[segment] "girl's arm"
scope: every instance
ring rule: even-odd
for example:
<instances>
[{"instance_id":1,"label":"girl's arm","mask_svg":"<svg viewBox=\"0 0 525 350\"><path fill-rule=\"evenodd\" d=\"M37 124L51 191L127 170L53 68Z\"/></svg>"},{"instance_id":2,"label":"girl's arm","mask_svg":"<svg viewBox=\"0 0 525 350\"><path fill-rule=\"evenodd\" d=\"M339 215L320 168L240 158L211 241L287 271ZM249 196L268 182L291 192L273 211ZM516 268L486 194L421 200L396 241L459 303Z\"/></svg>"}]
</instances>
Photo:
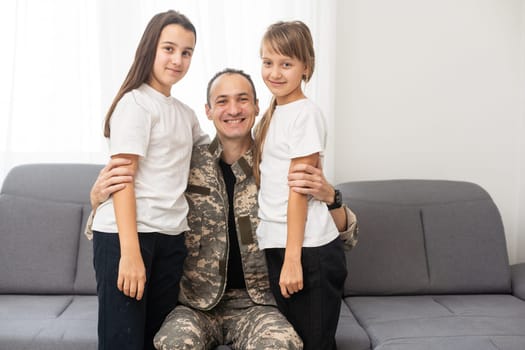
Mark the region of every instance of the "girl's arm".
<instances>
[{"instance_id":1,"label":"girl's arm","mask_svg":"<svg viewBox=\"0 0 525 350\"><path fill-rule=\"evenodd\" d=\"M279 283L282 295L287 299L290 295L303 289L303 275L301 261L301 254L304 237L304 232L307 218L308 200L307 195L290 190L289 192L287 212L287 241L283 265L281 271ZM297 164L304 163L316 166L320 155L316 153L311 155L292 159L290 166L290 170Z\"/></svg>"},{"instance_id":2,"label":"girl's arm","mask_svg":"<svg viewBox=\"0 0 525 350\"><path fill-rule=\"evenodd\" d=\"M288 176L288 184L293 191L313 196L316 199L326 203L327 204L332 204L335 193L334 188L325 179L322 169L319 167L313 166L306 164L298 164L295 166L290 168L290 172ZM345 208L341 207L329 211L337 227L339 232L345 232L348 227L348 220Z\"/></svg>"},{"instance_id":3,"label":"girl's arm","mask_svg":"<svg viewBox=\"0 0 525 350\"><path fill-rule=\"evenodd\" d=\"M120 243L121 255L119 265L117 288L127 296L141 300L143 296L146 279L145 268L141 254L137 231L136 216L136 202L134 186L134 182L131 182L121 190L113 194L113 200ZM135 173L138 166L138 156L129 154L120 154L113 157L124 158L130 161L130 165L122 165Z\"/></svg>"}]
</instances>

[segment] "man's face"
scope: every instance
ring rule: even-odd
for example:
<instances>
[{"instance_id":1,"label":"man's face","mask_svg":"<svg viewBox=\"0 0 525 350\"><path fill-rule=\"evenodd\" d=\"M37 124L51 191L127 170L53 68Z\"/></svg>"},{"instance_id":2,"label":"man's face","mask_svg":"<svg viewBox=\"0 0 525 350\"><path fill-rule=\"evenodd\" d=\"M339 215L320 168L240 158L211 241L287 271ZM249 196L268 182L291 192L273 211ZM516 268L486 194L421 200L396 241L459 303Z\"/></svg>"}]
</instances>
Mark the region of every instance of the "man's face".
<instances>
[{"instance_id":1,"label":"man's face","mask_svg":"<svg viewBox=\"0 0 525 350\"><path fill-rule=\"evenodd\" d=\"M205 105L208 119L212 120L217 131L217 135L222 142L229 140L244 140L251 137L251 130L255 122L255 118L259 112L258 101L255 100L252 87L248 80L240 74L231 73L227 73L218 77L213 83L210 89L209 105Z\"/></svg>"}]
</instances>

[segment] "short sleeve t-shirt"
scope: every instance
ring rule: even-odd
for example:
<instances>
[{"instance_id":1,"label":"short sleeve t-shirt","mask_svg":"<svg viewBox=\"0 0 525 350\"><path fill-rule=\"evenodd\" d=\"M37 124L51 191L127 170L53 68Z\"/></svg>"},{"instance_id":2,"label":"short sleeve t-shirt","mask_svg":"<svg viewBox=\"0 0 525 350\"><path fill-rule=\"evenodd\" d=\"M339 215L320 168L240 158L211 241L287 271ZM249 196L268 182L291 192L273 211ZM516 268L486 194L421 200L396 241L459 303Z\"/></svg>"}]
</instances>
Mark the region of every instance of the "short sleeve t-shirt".
<instances>
[{"instance_id":1,"label":"short sleeve t-shirt","mask_svg":"<svg viewBox=\"0 0 525 350\"><path fill-rule=\"evenodd\" d=\"M260 168L261 174L261 184L259 194L259 216L261 220L257 230L260 249L271 248L282 248L286 247L287 229L287 210L289 190L287 180L291 159L318 153L323 157L326 141L326 130L325 121L321 111L315 104L308 99L302 99L285 105L276 106L265 140ZM308 204L308 211L303 246L308 247L320 246L328 243L338 236L338 231L325 204L310 197Z\"/></svg>"},{"instance_id":2,"label":"short sleeve t-shirt","mask_svg":"<svg viewBox=\"0 0 525 350\"><path fill-rule=\"evenodd\" d=\"M208 136L201 130L195 113L187 106L173 97L166 96L144 83L137 89L125 94L117 105L110 121L110 134L109 143L110 155L125 154L134 154L139 156L138 170L135 176L135 190L137 209L137 232L158 232L173 235L189 230L186 219L188 207L184 194L187 184L192 149L193 145L210 142ZM118 232L115 218L112 197L107 201L101 204L97 210L93 224L93 230L107 232Z\"/></svg>"}]
</instances>

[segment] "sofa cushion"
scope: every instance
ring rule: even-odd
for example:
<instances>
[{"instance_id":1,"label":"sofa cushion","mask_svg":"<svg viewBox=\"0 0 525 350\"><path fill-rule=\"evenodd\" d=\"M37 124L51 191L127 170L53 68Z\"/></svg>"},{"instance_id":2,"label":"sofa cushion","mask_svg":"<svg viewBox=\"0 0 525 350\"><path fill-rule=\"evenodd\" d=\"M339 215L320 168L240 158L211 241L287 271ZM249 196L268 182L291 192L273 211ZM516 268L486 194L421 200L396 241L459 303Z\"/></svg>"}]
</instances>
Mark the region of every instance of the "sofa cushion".
<instances>
[{"instance_id":1,"label":"sofa cushion","mask_svg":"<svg viewBox=\"0 0 525 350\"><path fill-rule=\"evenodd\" d=\"M1 193L46 200L84 204L89 204L89 194L91 187L103 166L96 164L57 164L28 164L16 166L10 170L3 182Z\"/></svg>"},{"instance_id":2,"label":"sofa cushion","mask_svg":"<svg viewBox=\"0 0 525 350\"><path fill-rule=\"evenodd\" d=\"M370 350L370 341L367 334L357 321L345 302L343 302L341 306L341 311L337 330L335 334L337 349Z\"/></svg>"},{"instance_id":3,"label":"sofa cushion","mask_svg":"<svg viewBox=\"0 0 525 350\"><path fill-rule=\"evenodd\" d=\"M422 207L422 214L429 265L430 293L511 293L511 282L509 264L506 251L506 243L499 214L491 199L465 201Z\"/></svg>"},{"instance_id":4,"label":"sofa cushion","mask_svg":"<svg viewBox=\"0 0 525 350\"><path fill-rule=\"evenodd\" d=\"M448 338L436 337L409 339L399 339L390 341L382 344L373 350L462 350L524 350L523 337L513 336L487 336L471 337L467 336L465 337L452 337Z\"/></svg>"},{"instance_id":5,"label":"sofa cushion","mask_svg":"<svg viewBox=\"0 0 525 350\"><path fill-rule=\"evenodd\" d=\"M35 342L39 344L40 349L59 350L67 350L71 349L80 350L97 350L97 325L98 305L96 296L74 296L68 307L35 338Z\"/></svg>"},{"instance_id":6,"label":"sofa cushion","mask_svg":"<svg viewBox=\"0 0 525 350\"><path fill-rule=\"evenodd\" d=\"M359 242L355 248L347 254L348 277L345 286L345 295L391 295L457 293L511 293L510 272L503 228L499 212L487 192L476 184L465 182L433 180L386 180L378 181L347 182L336 186L342 190L344 202L356 213L360 228Z\"/></svg>"},{"instance_id":7,"label":"sofa cushion","mask_svg":"<svg viewBox=\"0 0 525 350\"><path fill-rule=\"evenodd\" d=\"M72 292L77 260L79 237L79 229L81 225L81 206L77 204L50 201L27 198L4 194L0 196L0 265L4 268L0 269L0 293L26 293L30 294L43 293L62 294Z\"/></svg>"},{"instance_id":8,"label":"sofa cushion","mask_svg":"<svg viewBox=\"0 0 525 350\"><path fill-rule=\"evenodd\" d=\"M97 296L71 296L67 295L57 296L0 295L0 349L20 350L24 349L55 350L67 350L71 349L80 350L96 350L97 346Z\"/></svg>"},{"instance_id":9,"label":"sofa cushion","mask_svg":"<svg viewBox=\"0 0 525 350\"><path fill-rule=\"evenodd\" d=\"M427 264L419 208L408 206L389 205L370 203L357 199L352 199L351 204L358 218L360 233L358 244L354 249L347 254L347 265L349 269L349 273L345 283L345 295L385 295L410 293L427 290L428 282Z\"/></svg>"},{"instance_id":10,"label":"sofa cushion","mask_svg":"<svg viewBox=\"0 0 525 350\"><path fill-rule=\"evenodd\" d=\"M356 318L369 335L374 349L402 349L405 344L407 349L484 349L486 344L493 344L497 342L521 345L514 349L525 349L525 304L521 300L510 295L496 295L453 295L421 296L365 297L350 297L345 299ZM440 348L445 342L448 346Z\"/></svg>"}]
</instances>

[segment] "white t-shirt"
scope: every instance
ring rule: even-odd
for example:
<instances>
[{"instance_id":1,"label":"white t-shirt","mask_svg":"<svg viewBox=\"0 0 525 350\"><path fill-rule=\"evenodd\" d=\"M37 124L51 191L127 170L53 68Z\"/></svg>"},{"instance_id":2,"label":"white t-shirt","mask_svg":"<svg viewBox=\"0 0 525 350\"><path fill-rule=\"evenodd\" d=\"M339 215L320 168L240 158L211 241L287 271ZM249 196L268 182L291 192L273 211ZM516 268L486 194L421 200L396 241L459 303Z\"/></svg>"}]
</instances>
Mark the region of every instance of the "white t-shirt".
<instances>
[{"instance_id":1,"label":"white t-shirt","mask_svg":"<svg viewBox=\"0 0 525 350\"><path fill-rule=\"evenodd\" d=\"M287 210L289 190L287 180L291 159L318 153L323 156L326 140L326 130L325 121L321 111L314 103L307 99L302 99L285 105L276 106L265 140L260 168L261 176L261 184L258 197L260 223L257 229L257 236L260 248L285 248L287 239ZM330 242L339 235L338 231L326 205L320 201L310 198L308 202L308 209L303 246L308 247L321 246Z\"/></svg>"},{"instance_id":2,"label":"white t-shirt","mask_svg":"<svg viewBox=\"0 0 525 350\"><path fill-rule=\"evenodd\" d=\"M171 235L179 234L189 229L186 220L188 206L184 194L187 185L192 149L193 145L209 143L209 137L201 129L196 116L193 110L173 97L165 96L147 84L143 84L138 88L125 94L118 103L110 120L110 130L109 147L111 155L122 154L134 154L139 156L138 170L135 177L135 189L138 232L158 232ZM97 208L93 224L93 230L105 232L118 232L116 222L112 197Z\"/></svg>"}]
</instances>

